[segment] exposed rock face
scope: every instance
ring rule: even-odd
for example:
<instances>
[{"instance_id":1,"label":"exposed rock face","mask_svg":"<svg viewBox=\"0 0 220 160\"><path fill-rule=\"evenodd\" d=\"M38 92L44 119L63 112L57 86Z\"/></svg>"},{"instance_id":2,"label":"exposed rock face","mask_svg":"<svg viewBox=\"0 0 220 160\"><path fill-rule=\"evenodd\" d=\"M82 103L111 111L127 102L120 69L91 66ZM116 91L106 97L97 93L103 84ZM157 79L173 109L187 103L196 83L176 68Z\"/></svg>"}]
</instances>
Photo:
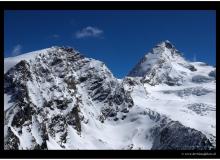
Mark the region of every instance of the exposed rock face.
<instances>
[{"instance_id":1,"label":"exposed rock face","mask_svg":"<svg viewBox=\"0 0 220 160\"><path fill-rule=\"evenodd\" d=\"M15 135L14 134L11 130L11 128L8 128L7 138L6 136L7 141L5 141L4 148L6 150L18 150L19 149L19 145L20 143L18 137Z\"/></svg>"},{"instance_id":2,"label":"exposed rock face","mask_svg":"<svg viewBox=\"0 0 220 160\"><path fill-rule=\"evenodd\" d=\"M151 120L152 120L158 123L150 130L151 136L154 138L151 150L207 150L214 149L214 147L208 138L202 133L201 132L183 125L179 122L178 121L174 121L167 117L149 109L147 109L144 113L145 113L145 115L149 116Z\"/></svg>"},{"instance_id":3,"label":"exposed rock face","mask_svg":"<svg viewBox=\"0 0 220 160\"><path fill-rule=\"evenodd\" d=\"M197 83L205 83L213 81L213 78L207 77L209 76L196 75L192 77L192 82ZM209 73L209 75L210 75L210 74ZM212 75L212 74L211 73L211 75Z\"/></svg>"},{"instance_id":4,"label":"exposed rock face","mask_svg":"<svg viewBox=\"0 0 220 160\"><path fill-rule=\"evenodd\" d=\"M180 122L171 121L163 127L157 128L157 129L154 133L156 134L154 142L152 148L152 150L207 150L214 149L214 148L211 143L206 137L205 135L200 132L195 130L188 127L186 127L179 123Z\"/></svg>"},{"instance_id":5,"label":"exposed rock face","mask_svg":"<svg viewBox=\"0 0 220 160\"><path fill-rule=\"evenodd\" d=\"M187 108L191 110L197 114L201 115L202 116L208 114L208 112L214 112L216 111L215 107L207 104L201 103L195 103L187 105Z\"/></svg>"},{"instance_id":6,"label":"exposed rock face","mask_svg":"<svg viewBox=\"0 0 220 160\"><path fill-rule=\"evenodd\" d=\"M210 72L209 75L211 77L217 78L216 77L216 68L215 70Z\"/></svg>"}]
</instances>

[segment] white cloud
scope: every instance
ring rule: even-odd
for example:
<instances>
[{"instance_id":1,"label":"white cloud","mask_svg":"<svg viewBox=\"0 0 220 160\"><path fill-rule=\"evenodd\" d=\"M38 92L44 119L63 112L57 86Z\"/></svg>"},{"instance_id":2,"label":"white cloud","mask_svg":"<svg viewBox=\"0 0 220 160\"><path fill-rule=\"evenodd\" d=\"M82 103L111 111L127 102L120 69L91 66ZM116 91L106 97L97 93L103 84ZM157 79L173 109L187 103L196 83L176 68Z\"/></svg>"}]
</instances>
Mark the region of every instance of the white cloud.
<instances>
[{"instance_id":1,"label":"white cloud","mask_svg":"<svg viewBox=\"0 0 220 160\"><path fill-rule=\"evenodd\" d=\"M95 27L88 26L84 28L77 32L76 32L75 36L77 36L75 37L79 39L87 37L100 37L103 33L104 32L100 29L99 29L96 27Z\"/></svg>"},{"instance_id":2,"label":"white cloud","mask_svg":"<svg viewBox=\"0 0 220 160\"><path fill-rule=\"evenodd\" d=\"M19 44L17 44L17 45L13 47L12 54L14 56L19 55L21 52L22 46Z\"/></svg>"}]
</instances>

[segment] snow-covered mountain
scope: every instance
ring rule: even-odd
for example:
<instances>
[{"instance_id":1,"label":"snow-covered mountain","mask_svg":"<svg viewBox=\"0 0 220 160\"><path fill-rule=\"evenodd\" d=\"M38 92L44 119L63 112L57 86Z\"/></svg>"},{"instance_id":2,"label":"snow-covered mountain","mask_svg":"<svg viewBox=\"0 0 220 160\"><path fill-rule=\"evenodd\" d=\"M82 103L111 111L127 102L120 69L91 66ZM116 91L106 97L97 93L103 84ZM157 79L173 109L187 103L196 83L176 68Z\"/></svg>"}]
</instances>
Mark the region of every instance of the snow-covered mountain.
<instances>
[{"instance_id":1,"label":"snow-covered mountain","mask_svg":"<svg viewBox=\"0 0 220 160\"><path fill-rule=\"evenodd\" d=\"M4 59L4 111L5 115L4 128L4 141L5 149L114 149L171 149L180 150L193 149L206 150L215 148L216 125L215 82L216 71L214 67L198 62L193 63L186 61L168 40L157 45L152 52L146 55L124 79L116 79L103 62L85 57L75 50L71 48L63 47L53 47L29 53L14 57Z\"/></svg>"},{"instance_id":2,"label":"snow-covered mountain","mask_svg":"<svg viewBox=\"0 0 220 160\"><path fill-rule=\"evenodd\" d=\"M143 77L143 81L153 85L164 83L171 86L174 85L180 85L189 78L189 75L193 72L197 71L197 70L194 65L188 62L182 57L180 52L175 48L175 46L168 41L167 40L165 41L160 43L153 48L151 52L145 55L129 74L128 76L137 77Z\"/></svg>"}]
</instances>

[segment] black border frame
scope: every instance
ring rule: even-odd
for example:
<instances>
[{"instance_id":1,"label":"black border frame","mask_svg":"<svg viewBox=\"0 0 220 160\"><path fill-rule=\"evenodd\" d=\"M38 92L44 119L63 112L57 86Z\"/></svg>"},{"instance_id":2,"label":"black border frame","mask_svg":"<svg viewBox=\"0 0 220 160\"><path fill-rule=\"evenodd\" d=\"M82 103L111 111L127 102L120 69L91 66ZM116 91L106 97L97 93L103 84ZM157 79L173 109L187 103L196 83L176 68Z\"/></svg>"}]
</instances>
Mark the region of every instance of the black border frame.
<instances>
[{"instance_id":1,"label":"black border frame","mask_svg":"<svg viewBox=\"0 0 220 160\"><path fill-rule=\"evenodd\" d=\"M220 28L219 24L220 12L219 10L220 6L220 2L214 1L205 1L201 2L197 1L74 1L76 2L70 1L7 1L3 2L0 2L1 24L1 42L4 42L4 10L216 10L216 45L219 39L219 33L217 29ZM218 153L218 138L216 138L216 150L212 151L173 151L165 150L167 151L145 150L81 150L67 150L57 151L53 150L49 151L42 151L38 150L32 151L8 151L4 150L4 128L3 130L4 116L3 109L1 109L0 114L1 121L0 123L2 128L0 132L1 141L0 142L0 158L64 158L130 158L220 158L220 156ZM217 114L219 109L216 105L216 136L217 136L219 125L218 120L219 118ZM2 86L2 96L4 91L3 86L3 78L4 72L2 67L2 78L0 79ZM0 48L2 53L4 53L4 47L3 43L0 43ZM4 55L1 54L2 61L2 66L3 66ZM2 100L1 106L4 106L3 101L4 103L3 95L1 100ZM219 51L218 44L216 49L216 53L220 52ZM216 60L218 60L218 54L216 54ZM218 73L217 65L218 65L216 61L216 68ZM216 97L216 104L218 103ZM215 86L218 88L218 85ZM218 75L217 80L218 82Z\"/></svg>"}]
</instances>

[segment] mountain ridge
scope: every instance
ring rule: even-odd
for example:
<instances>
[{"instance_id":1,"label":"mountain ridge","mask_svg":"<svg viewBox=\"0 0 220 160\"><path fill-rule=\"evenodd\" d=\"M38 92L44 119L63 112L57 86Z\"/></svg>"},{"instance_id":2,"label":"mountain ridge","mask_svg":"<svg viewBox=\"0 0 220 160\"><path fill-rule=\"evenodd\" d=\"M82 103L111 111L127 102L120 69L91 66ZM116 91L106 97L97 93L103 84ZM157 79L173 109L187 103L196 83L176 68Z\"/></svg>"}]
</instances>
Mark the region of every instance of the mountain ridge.
<instances>
[{"instance_id":1,"label":"mountain ridge","mask_svg":"<svg viewBox=\"0 0 220 160\"><path fill-rule=\"evenodd\" d=\"M5 113L4 136L4 141L5 149L96 149L173 149L177 150L188 149L194 149L203 150L215 148L215 129L211 127L215 125L215 120L213 116L215 112L215 103L212 98L215 96L215 79L214 68L200 65L195 63L196 71L188 71L192 74L188 80L180 85L167 85L163 79L154 85L150 82L146 81L146 76L140 77L126 77L120 80L115 77L103 62L82 56L79 52L71 48L59 47L53 47L47 49L33 52L30 54L23 55L18 58L5 59L4 64L11 63L6 68L4 76L4 109ZM200 118L197 123L206 124L206 129L187 123L190 121L196 122L196 118ZM178 105L175 109L176 114L183 114L189 121L172 115L173 106ZM168 101L170 104L170 112L163 110ZM166 41L161 45L170 48L174 47ZM166 133L176 136L175 141ZM200 100L200 97L207 101L206 103ZM190 98L188 102L184 99L186 97ZM206 119L212 120L207 124ZM203 83L203 88L198 86ZM170 99L170 94L175 95ZM166 97L166 100L159 97ZM184 106L179 104L182 101ZM189 139L185 143L184 139ZM174 50L174 54L178 51ZM157 86L160 86L159 91Z\"/></svg>"}]
</instances>

